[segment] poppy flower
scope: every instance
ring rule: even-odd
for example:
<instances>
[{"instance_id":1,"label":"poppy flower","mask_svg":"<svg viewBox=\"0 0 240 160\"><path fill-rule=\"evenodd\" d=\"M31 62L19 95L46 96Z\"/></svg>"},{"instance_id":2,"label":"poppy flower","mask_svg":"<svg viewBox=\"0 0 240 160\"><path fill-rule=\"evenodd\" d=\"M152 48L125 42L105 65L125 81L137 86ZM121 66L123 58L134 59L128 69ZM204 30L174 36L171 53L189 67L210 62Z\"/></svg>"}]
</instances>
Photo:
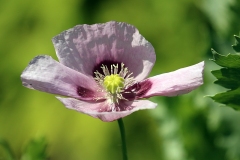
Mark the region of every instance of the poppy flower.
<instances>
[{"instance_id":1,"label":"poppy flower","mask_svg":"<svg viewBox=\"0 0 240 160\"><path fill-rule=\"evenodd\" d=\"M203 77L204 61L192 66L180 69L173 72L162 74L147 78L155 62L156 58L155 52L153 47L139 32L135 27L126 23L111 21L106 23L90 25L78 25L57 35L52 39L59 62L46 55L41 55L34 58L25 69L21 75L21 79L24 86L28 88L59 95L57 99L61 101L66 107L102 120L107 122L116 120L142 109L150 109L155 108L157 104L145 99L154 96L175 96L187 93L195 89L203 84Z\"/></svg>"}]
</instances>

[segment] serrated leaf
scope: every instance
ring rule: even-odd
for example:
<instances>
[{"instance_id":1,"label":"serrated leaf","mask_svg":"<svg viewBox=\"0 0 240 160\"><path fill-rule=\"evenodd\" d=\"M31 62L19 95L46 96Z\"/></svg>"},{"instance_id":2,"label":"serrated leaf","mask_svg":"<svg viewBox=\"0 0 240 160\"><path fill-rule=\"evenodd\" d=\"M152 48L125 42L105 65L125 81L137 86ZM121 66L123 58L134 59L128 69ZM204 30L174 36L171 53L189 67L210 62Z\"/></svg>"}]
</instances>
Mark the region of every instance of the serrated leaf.
<instances>
[{"instance_id":1,"label":"serrated leaf","mask_svg":"<svg viewBox=\"0 0 240 160\"><path fill-rule=\"evenodd\" d=\"M212 61L213 61L220 66L224 67L219 70L215 70L211 72L217 79L214 83L229 89L229 90L225 92L219 93L211 97L211 98L217 102L224 104L231 107L235 109L240 109L240 54L234 54L222 55L218 53L212 49L213 57ZM240 41L240 37L236 36L235 35L236 40L236 44L234 45L233 46L236 51L240 51L240 44L239 46Z\"/></svg>"},{"instance_id":2,"label":"serrated leaf","mask_svg":"<svg viewBox=\"0 0 240 160\"><path fill-rule=\"evenodd\" d=\"M230 68L223 68L219 70L215 70L211 72L217 79L214 83L222 86L229 89L235 89L239 87L240 87L240 69Z\"/></svg>"},{"instance_id":3,"label":"serrated leaf","mask_svg":"<svg viewBox=\"0 0 240 160\"><path fill-rule=\"evenodd\" d=\"M231 90L217 94L216 95L211 97L211 98L217 102L225 104L235 109L239 110L240 108L240 88L233 90Z\"/></svg>"},{"instance_id":4,"label":"serrated leaf","mask_svg":"<svg viewBox=\"0 0 240 160\"><path fill-rule=\"evenodd\" d=\"M240 71L239 73L240 67L239 69L237 68L223 68L219 70L212 71L212 73L217 79L218 77L218 79L223 77L238 81L239 79L240 81Z\"/></svg>"},{"instance_id":5,"label":"serrated leaf","mask_svg":"<svg viewBox=\"0 0 240 160\"><path fill-rule=\"evenodd\" d=\"M213 58L214 59L210 59L220 66L230 68L240 68L240 54L229 54L225 56L226 55L222 55L218 53L214 50L212 48Z\"/></svg>"},{"instance_id":6,"label":"serrated leaf","mask_svg":"<svg viewBox=\"0 0 240 160\"><path fill-rule=\"evenodd\" d=\"M234 36L236 40L236 42L233 46L232 44L233 49L237 52L240 52L240 37L235 35Z\"/></svg>"}]
</instances>

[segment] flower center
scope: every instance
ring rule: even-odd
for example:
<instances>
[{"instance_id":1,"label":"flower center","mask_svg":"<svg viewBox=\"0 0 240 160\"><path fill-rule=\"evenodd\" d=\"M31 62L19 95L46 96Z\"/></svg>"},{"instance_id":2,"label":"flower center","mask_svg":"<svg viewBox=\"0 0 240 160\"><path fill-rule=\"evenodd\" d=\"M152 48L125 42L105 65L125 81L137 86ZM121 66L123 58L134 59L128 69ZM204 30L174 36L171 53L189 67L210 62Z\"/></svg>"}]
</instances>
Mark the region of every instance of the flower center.
<instances>
[{"instance_id":1,"label":"flower center","mask_svg":"<svg viewBox=\"0 0 240 160\"><path fill-rule=\"evenodd\" d=\"M103 84L106 90L112 94L115 94L120 92L122 87L124 87L124 78L123 78L117 74L113 74L106 76L104 79L104 80Z\"/></svg>"},{"instance_id":2,"label":"flower center","mask_svg":"<svg viewBox=\"0 0 240 160\"><path fill-rule=\"evenodd\" d=\"M123 97L123 93L125 93L125 89L134 84L134 78L132 77L132 73L129 73L129 71L127 67L126 68L122 62L121 66L117 64L113 64L108 67L107 65L103 65L102 64L101 69L99 72L98 70L94 72L95 76L95 79L101 89L99 90L102 92L106 91L106 96L102 98L106 98L111 104L118 103L119 103L119 100L127 100L127 99ZM103 97L99 97L99 99L101 98Z\"/></svg>"}]
</instances>

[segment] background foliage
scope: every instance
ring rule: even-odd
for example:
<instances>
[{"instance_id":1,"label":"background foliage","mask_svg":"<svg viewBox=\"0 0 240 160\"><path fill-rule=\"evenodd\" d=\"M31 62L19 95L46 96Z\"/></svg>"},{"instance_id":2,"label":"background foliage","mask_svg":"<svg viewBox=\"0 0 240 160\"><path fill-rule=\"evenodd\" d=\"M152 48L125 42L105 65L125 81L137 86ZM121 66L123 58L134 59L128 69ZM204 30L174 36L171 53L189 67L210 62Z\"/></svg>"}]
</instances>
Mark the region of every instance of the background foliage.
<instances>
[{"instance_id":1,"label":"background foliage","mask_svg":"<svg viewBox=\"0 0 240 160\"><path fill-rule=\"evenodd\" d=\"M41 155L39 159L64 160L76 160L83 159L92 160L121 159L120 137L117 122L105 123L74 111L68 110L52 95L27 89L21 86L20 74L32 58L40 54L47 54L57 59L50 38L75 25L85 23L89 24L106 22L111 20L122 21L132 24L137 27L142 35L154 45L157 56L157 61L150 75L155 75L191 65L205 60L206 64L204 85L197 90L182 96L169 98L163 97L151 98L160 105L154 110L146 110L137 112L128 117L124 118L126 129L129 159L134 160L148 159L153 160L240 160L240 113L224 106L213 102L210 98L203 97L207 95L211 95L224 89L213 84L214 78L209 71L219 67L208 59L212 57L210 47L221 53L233 52L230 46L234 41L233 34L237 34L240 30L240 0L175 0L171 1L165 0L121 0L117 1L105 0L44 0L40 1L24 0L1 0L0 11L0 53L1 57L0 70L0 78L1 82L0 91L0 159L7 159L8 155L3 146L9 146L16 159L26 159L30 155Z\"/></svg>"}]
</instances>

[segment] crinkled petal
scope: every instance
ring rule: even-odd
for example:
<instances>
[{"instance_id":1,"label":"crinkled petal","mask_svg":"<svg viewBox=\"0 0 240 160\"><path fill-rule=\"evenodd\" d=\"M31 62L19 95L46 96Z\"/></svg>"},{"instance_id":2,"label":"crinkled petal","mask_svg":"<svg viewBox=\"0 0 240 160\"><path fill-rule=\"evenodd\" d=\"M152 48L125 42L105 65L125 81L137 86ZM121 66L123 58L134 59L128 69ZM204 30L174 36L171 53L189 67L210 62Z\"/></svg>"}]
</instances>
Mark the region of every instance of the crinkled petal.
<instances>
[{"instance_id":1,"label":"crinkled petal","mask_svg":"<svg viewBox=\"0 0 240 160\"><path fill-rule=\"evenodd\" d=\"M139 92L139 98L146 98L154 96L176 96L178 95L187 93L195 89L201 85L203 84L203 78L204 62L199 62L201 63L195 64L195 65L180 69L173 72L162 74L152 77L149 78L144 81L140 82L140 87L142 82L142 88Z\"/></svg>"},{"instance_id":2,"label":"crinkled petal","mask_svg":"<svg viewBox=\"0 0 240 160\"><path fill-rule=\"evenodd\" d=\"M97 85L93 78L84 75L61 64L53 59L49 56L44 55L42 56L38 56L33 59L26 68L21 75L21 79L24 86L29 88L60 95L72 97L85 100L93 100L93 96L102 96L98 94L102 92L96 92L97 88Z\"/></svg>"},{"instance_id":3,"label":"crinkled petal","mask_svg":"<svg viewBox=\"0 0 240 160\"><path fill-rule=\"evenodd\" d=\"M82 101L72 98L67 98L57 97L67 108L75 110L91 116L95 118L98 118L102 120L102 121L109 122L113 121L131 114L132 113L139 110L146 109L152 109L156 107L158 105L157 104L147 100L139 100L131 102L128 101L128 103L132 109L131 110L123 111L102 112L101 111L101 110L105 110L106 107L109 107L106 101L95 103L88 102L84 101Z\"/></svg>"},{"instance_id":4,"label":"crinkled petal","mask_svg":"<svg viewBox=\"0 0 240 160\"><path fill-rule=\"evenodd\" d=\"M154 49L150 43L144 38L134 26L121 22L110 21L106 23L101 24L87 25L78 25L71 29L65 31L56 36L52 39L56 52L60 62L65 65L84 74L93 75L94 66L95 67L105 61L108 61L120 63L124 63L133 74L133 75L137 81L140 81L147 77L152 68L154 64L156 59Z\"/></svg>"}]
</instances>

